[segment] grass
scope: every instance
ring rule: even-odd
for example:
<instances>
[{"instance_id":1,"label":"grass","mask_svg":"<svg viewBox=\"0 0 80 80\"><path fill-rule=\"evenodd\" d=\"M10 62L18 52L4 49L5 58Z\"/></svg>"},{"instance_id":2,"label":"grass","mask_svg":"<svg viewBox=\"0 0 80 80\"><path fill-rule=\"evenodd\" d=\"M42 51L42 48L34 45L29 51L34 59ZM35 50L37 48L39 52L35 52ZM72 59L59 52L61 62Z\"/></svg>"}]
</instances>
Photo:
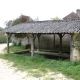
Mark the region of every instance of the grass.
<instances>
[{"instance_id":1,"label":"grass","mask_svg":"<svg viewBox=\"0 0 80 80\"><path fill-rule=\"evenodd\" d=\"M11 66L17 67L17 70L26 71L28 71L29 75L31 75L35 77L39 77L44 76L47 72L51 71L49 72L60 72L67 76L72 78L76 80L80 80L80 62L74 62L72 63L68 61L56 60L52 60L48 59L43 56L35 54L34 57L22 55L12 54L2 54L4 55L0 55L0 58L3 59L10 61L8 62L13 62L13 65ZM53 79L48 79L48 78L45 80L51 80Z\"/></svg>"},{"instance_id":2,"label":"grass","mask_svg":"<svg viewBox=\"0 0 80 80\"><path fill-rule=\"evenodd\" d=\"M13 52L25 50L27 49L23 46L15 46L11 45L10 48L10 52ZM8 49L6 48L5 48L4 51Z\"/></svg>"}]
</instances>

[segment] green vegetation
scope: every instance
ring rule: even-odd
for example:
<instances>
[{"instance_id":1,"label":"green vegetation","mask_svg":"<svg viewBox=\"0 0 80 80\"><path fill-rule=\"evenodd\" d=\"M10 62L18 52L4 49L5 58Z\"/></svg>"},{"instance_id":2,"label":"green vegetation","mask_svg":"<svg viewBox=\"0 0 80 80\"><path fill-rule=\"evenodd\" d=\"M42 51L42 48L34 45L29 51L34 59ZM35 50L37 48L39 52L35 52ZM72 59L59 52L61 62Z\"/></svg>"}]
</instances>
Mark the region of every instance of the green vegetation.
<instances>
[{"instance_id":1,"label":"green vegetation","mask_svg":"<svg viewBox=\"0 0 80 80\"><path fill-rule=\"evenodd\" d=\"M50 18L53 20L62 20L58 17L53 17L55 18Z\"/></svg>"},{"instance_id":2,"label":"green vegetation","mask_svg":"<svg viewBox=\"0 0 80 80\"><path fill-rule=\"evenodd\" d=\"M15 70L19 70L29 72L27 73L31 76L38 77L44 76L44 75L49 72L53 72L57 73L60 72L67 76L75 79L76 80L80 80L80 62L74 62L72 63L68 61L57 60L47 59L43 56L35 54L34 57L28 56L26 56L22 54L23 55L11 54L2 54L4 55L0 55L0 58L3 59L10 61L8 62L13 62L13 65L11 65L18 68ZM49 80L53 80L51 79L46 79Z\"/></svg>"},{"instance_id":3,"label":"green vegetation","mask_svg":"<svg viewBox=\"0 0 80 80\"><path fill-rule=\"evenodd\" d=\"M12 45L11 47L10 45L10 52L20 51L25 50L26 50L24 46L16 46ZM6 48L5 48L4 51L8 49Z\"/></svg>"},{"instance_id":4,"label":"green vegetation","mask_svg":"<svg viewBox=\"0 0 80 80\"><path fill-rule=\"evenodd\" d=\"M6 26L9 26L7 27L12 26L13 26L23 22L32 22L33 20L31 17L23 15L20 15L19 17L14 20L10 20L5 22Z\"/></svg>"},{"instance_id":5,"label":"green vegetation","mask_svg":"<svg viewBox=\"0 0 80 80\"><path fill-rule=\"evenodd\" d=\"M76 38L76 40L74 44L74 47L80 51L80 33L79 33Z\"/></svg>"},{"instance_id":6,"label":"green vegetation","mask_svg":"<svg viewBox=\"0 0 80 80\"><path fill-rule=\"evenodd\" d=\"M0 45L2 43L6 43L7 42L7 38L6 35L2 35L4 36L0 36Z\"/></svg>"}]
</instances>

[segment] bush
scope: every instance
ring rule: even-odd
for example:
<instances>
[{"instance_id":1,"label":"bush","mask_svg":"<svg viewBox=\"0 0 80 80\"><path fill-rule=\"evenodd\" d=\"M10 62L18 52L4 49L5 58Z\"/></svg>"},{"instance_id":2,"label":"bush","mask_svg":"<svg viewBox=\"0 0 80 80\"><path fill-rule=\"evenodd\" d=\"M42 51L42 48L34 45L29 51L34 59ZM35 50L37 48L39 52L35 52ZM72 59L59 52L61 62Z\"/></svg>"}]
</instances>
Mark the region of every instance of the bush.
<instances>
[{"instance_id":1,"label":"bush","mask_svg":"<svg viewBox=\"0 0 80 80\"><path fill-rule=\"evenodd\" d=\"M3 43L7 43L7 36L6 35L2 35L1 37L0 35L0 44ZM10 40L9 42L11 42L11 37Z\"/></svg>"},{"instance_id":2,"label":"bush","mask_svg":"<svg viewBox=\"0 0 80 80\"><path fill-rule=\"evenodd\" d=\"M0 37L0 43L6 43L7 41L7 36L5 35L1 36Z\"/></svg>"}]
</instances>

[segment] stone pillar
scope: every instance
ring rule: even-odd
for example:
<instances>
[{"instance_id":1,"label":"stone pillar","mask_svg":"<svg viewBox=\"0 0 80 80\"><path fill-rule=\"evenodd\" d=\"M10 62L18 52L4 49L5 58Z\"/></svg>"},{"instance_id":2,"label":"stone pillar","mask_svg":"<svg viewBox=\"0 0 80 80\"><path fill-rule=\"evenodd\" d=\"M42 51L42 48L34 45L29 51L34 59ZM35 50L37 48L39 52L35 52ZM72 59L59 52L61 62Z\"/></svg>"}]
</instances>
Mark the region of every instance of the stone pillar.
<instances>
[{"instance_id":1,"label":"stone pillar","mask_svg":"<svg viewBox=\"0 0 80 80\"><path fill-rule=\"evenodd\" d=\"M75 44L79 42L77 40L79 37L78 38L79 34L80 33L74 33L76 34L71 34L70 49L70 61L76 61L80 60L80 53L78 47L77 49L77 44Z\"/></svg>"},{"instance_id":2,"label":"stone pillar","mask_svg":"<svg viewBox=\"0 0 80 80\"><path fill-rule=\"evenodd\" d=\"M75 48L73 50L73 61L79 61L80 59L80 55L79 51Z\"/></svg>"}]
</instances>

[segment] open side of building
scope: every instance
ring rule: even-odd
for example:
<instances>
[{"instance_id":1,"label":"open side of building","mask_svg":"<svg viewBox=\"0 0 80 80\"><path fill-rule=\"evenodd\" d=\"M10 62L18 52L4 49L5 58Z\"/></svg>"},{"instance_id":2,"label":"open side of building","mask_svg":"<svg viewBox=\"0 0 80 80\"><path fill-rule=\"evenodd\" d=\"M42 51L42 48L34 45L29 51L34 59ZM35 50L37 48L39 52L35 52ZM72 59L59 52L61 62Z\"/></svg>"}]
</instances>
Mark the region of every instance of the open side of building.
<instances>
[{"instance_id":1,"label":"open side of building","mask_svg":"<svg viewBox=\"0 0 80 80\"><path fill-rule=\"evenodd\" d=\"M6 31L7 37L7 51L9 54L9 40L12 34L29 34L31 39L31 56L35 55L34 54L34 35L37 35L38 41L38 51L39 49L39 44L40 42L39 43L40 35L43 34L58 34L60 38L60 54L62 50L62 37L66 34L67 34L71 35L70 46L70 61L79 60L80 60L80 54L78 50L74 47L74 44L76 40L76 37L79 35L80 31L80 20L59 20L57 21L49 20L47 21L42 21L28 22L22 23L9 27L5 28L4 31L5 33ZM55 44L55 39L54 42Z\"/></svg>"}]
</instances>

